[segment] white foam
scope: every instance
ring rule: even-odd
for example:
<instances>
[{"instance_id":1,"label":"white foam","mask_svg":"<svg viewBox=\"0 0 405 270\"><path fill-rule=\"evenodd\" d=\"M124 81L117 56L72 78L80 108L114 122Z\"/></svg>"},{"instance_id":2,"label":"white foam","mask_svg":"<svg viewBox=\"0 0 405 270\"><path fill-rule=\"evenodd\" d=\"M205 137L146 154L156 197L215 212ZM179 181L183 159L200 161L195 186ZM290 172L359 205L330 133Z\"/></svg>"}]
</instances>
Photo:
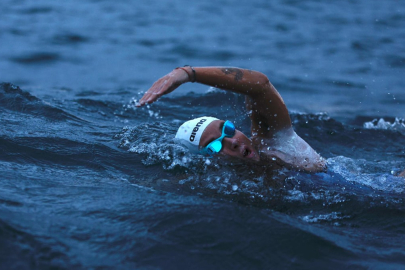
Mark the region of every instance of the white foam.
<instances>
[{"instance_id":1,"label":"white foam","mask_svg":"<svg viewBox=\"0 0 405 270\"><path fill-rule=\"evenodd\" d=\"M400 177L397 177L391 174L396 171L395 167L400 166L400 162L381 162L378 164L361 159L357 160L341 156L328 159L328 170L336 173L342 176L348 181L355 182L372 188L377 190L394 192L399 193L403 193L405 190L404 179ZM375 171L379 171L381 173L375 173Z\"/></svg>"},{"instance_id":2,"label":"white foam","mask_svg":"<svg viewBox=\"0 0 405 270\"><path fill-rule=\"evenodd\" d=\"M364 123L363 126L365 129L375 129L392 130L396 130L405 131L405 120L401 118L395 118L395 121L392 123L388 121L386 121L382 118L378 119L380 120L375 119L371 121L367 122Z\"/></svg>"}]
</instances>

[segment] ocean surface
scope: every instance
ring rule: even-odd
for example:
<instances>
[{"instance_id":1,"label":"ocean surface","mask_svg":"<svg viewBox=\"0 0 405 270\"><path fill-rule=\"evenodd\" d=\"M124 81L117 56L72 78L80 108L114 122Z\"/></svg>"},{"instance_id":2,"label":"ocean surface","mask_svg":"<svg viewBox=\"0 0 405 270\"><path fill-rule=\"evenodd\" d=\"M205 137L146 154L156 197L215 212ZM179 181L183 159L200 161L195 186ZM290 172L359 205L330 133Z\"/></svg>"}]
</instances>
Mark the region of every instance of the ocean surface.
<instances>
[{"instance_id":1,"label":"ocean surface","mask_svg":"<svg viewBox=\"0 0 405 270\"><path fill-rule=\"evenodd\" d=\"M405 179L397 176L405 167L405 1L398 0L297 1L293 0L207 1L42 0L1 0L0 9L0 269L317 269L405 269ZM234 66L261 71L266 74L281 94L290 111L294 130L329 161L327 173L309 174L285 170L272 175L259 174L247 166L191 154L171 140L182 121L207 114L232 121L244 132L249 133L250 122L244 107L244 97L196 84L186 84L148 107L135 108L136 102L155 80L177 67L186 64L197 66Z\"/></svg>"}]
</instances>

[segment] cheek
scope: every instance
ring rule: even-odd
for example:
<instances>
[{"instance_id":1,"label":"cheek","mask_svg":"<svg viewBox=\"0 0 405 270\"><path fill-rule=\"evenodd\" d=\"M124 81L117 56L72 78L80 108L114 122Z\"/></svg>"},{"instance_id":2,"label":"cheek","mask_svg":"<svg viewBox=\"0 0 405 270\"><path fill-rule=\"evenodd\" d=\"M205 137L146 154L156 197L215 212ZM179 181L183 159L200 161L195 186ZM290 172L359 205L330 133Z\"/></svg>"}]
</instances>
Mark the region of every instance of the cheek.
<instances>
[{"instance_id":1,"label":"cheek","mask_svg":"<svg viewBox=\"0 0 405 270\"><path fill-rule=\"evenodd\" d=\"M239 142L242 144L248 145L252 145L252 143L250 139L246 137L243 133L240 133L238 137L237 137Z\"/></svg>"},{"instance_id":2,"label":"cheek","mask_svg":"<svg viewBox=\"0 0 405 270\"><path fill-rule=\"evenodd\" d=\"M233 153L228 149L228 148L227 146L223 146L223 147L219 154L224 156L228 156Z\"/></svg>"},{"instance_id":3,"label":"cheek","mask_svg":"<svg viewBox=\"0 0 405 270\"><path fill-rule=\"evenodd\" d=\"M226 146L225 145L219 154L224 157L233 157L238 156L238 155L237 151L233 151Z\"/></svg>"},{"instance_id":4,"label":"cheek","mask_svg":"<svg viewBox=\"0 0 405 270\"><path fill-rule=\"evenodd\" d=\"M243 158L236 153L232 152L221 152L219 157L222 159L232 162L235 162Z\"/></svg>"},{"instance_id":5,"label":"cheek","mask_svg":"<svg viewBox=\"0 0 405 270\"><path fill-rule=\"evenodd\" d=\"M239 152L241 151L233 151L229 149L224 149L224 151L221 151L222 155L226 158L231 160L235 159L239 159L243 158L241 153Z\"/></svg>"}]
</instances>

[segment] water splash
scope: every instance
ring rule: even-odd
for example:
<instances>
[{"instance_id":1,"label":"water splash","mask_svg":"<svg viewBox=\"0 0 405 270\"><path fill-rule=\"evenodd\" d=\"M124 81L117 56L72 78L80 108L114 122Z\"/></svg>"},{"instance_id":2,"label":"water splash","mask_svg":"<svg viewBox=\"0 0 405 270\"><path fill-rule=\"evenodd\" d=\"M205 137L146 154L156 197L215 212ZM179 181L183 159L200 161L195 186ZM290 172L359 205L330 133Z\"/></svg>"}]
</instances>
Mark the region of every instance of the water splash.
<instances>
[{"instance_id":1,"label":"water splash","mask_svg":"<svg viewBox=\"0 0 405 270\"><path fill-rule=\"evenodd\" d=\"M350 218L350 216L346 215L341 214L343 213L337 212L331 212L333 213L316 215L315 214L307 215L300 217L302 220L308 223L317 223L330 222L334 222L333 225L338 226L342 225L337 221L341 221L341 220Z\"/></svg>"},{"instance_id":2,"label":"water splash","mask_svg":"<svg viewBox=\"0 0 405 270\"><path fill-rule=\"evenodd\" d=\"M379 118L381 119L375 119L371 121L367 122L364 123L363 126L365 129L374 129L393 130L397 130L403 132L405 132L405 120L402 118L395 118L395 121L392 123L388 121L385 121L384 118Z\"/></svg>"},{"instance_id":3,"label":"water splash","mask_svg":"<svg viewBox=\"0 0 405 270\"><path fill-rule=\"evenodd\" d=\"M341 156L328 159L329 170L340 175L348 181L355 182L376 190L399 193L403 193L405 190L404 184L404 179L396 176L396 175L400 170L400 162L394 162L382 161L378 163L374 162L370 162L362 159L356 160Z\"/></svg>"}]
</instances>

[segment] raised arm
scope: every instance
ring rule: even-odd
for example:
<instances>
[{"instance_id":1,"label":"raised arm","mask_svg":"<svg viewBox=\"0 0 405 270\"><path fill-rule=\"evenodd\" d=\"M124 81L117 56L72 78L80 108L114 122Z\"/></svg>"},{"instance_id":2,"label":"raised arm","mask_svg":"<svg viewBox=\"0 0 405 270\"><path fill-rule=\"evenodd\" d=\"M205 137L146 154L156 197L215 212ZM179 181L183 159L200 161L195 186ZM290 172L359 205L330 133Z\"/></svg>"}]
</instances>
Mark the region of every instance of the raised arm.
<instances>
[{"instance_id":1,"label":"raised arm","mask_svg":"<svg viewBox=\"0 0 405 270\"><path fill-rule=\"evenodd\" d=\"M169 93L185 82L193 81L214 87L246 95L247 97L247 107L250 112L250 116L252 121L252 132L257 134L260 138L262 136L266 137L280 130L291 127L291 121L286 107L280 95L265 75L260 72L237 68L223 67L194 67L194 72L190 66L176 69L160 79L152 85L139 102L139 106L151 103L155 101L161 96Z\"/></svg>"},{"instance_id":2,"label":"raised arm","mask_svg":"<svg viewBox=\"0 0 405 270\"><path fill-rule=\"evenodd\" d=\"M252 133L256 133L260 137L266 137L280 130L291 127L291 122L286 105L277 91L266 76L262 73L245 69L225 67L209 68L202 67L200 68L195 68L196 74L196 81L208 85L246 95L246 103L252 122Z\"/></svg>"}]
</instances>

